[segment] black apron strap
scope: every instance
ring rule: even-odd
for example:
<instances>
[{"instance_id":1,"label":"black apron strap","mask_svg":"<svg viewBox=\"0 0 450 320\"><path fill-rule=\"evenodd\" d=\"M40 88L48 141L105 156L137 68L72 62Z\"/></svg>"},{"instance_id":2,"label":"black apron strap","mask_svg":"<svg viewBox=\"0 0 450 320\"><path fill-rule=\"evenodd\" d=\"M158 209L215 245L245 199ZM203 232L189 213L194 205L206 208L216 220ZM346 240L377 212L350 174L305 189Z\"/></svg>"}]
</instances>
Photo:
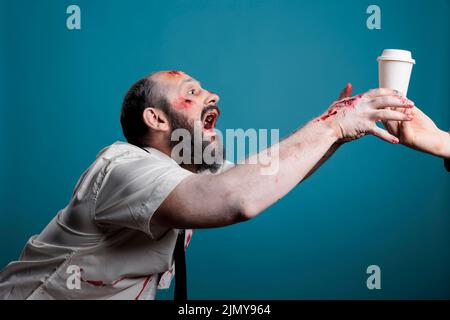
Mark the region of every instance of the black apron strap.
<instances>
[{"instance_id":1,"label":"black apron strap","mask_svg":"<svg viewBox=\"0 0 450 320\"><path fill-rule=\"evenodd\" d=\"M177 239L174 253L175 259L175 282L174 301L187 301L187 277L186 272L185 251L184 247L185 237L185 231L180 229Z\"/></svg>"}]
</instances>

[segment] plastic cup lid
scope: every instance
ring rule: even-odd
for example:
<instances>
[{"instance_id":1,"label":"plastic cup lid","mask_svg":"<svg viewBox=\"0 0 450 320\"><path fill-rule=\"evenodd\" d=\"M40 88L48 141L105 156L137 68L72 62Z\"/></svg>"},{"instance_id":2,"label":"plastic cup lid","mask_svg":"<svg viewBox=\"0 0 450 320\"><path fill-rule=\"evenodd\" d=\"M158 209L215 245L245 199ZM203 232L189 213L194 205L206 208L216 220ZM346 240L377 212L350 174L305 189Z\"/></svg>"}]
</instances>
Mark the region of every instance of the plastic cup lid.
<instances>
[{"instance_id":1,"label":"plastic cup lid","mask_svg":"<svg viewBox=\"0 0 450 320\"><path fill-rule=\"evenodd\" d=\"M408 62L414 64L415 64L415 60L413 59L412 58L411 52L406 50L392 49L385 49L380 57L377 58L377 61L395 61Z\"/></svg>"}]
</instances>

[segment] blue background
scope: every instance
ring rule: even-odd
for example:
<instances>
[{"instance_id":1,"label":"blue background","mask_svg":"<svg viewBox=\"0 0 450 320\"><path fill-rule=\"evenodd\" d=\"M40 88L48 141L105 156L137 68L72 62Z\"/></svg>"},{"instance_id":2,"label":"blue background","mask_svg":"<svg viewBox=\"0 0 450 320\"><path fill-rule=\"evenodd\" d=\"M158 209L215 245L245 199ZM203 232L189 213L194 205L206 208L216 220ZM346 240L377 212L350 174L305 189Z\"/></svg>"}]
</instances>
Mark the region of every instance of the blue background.
<instances>
[{"instance_id":1,"label":"blue background","mask_svg":"<svg viewBox=\"0 0 450 320\"><path fill-rule=\"evenodd\" d=\"M27 239L41 230L68 201L76 181L102 147L123 139L118 118L122 97L134 81L155 70L181 69L199 79L204 87L220 94L222 114L219 128L280 128L282 137L325 110L348 82L353 82L355 94L378 86L376 57L386 48L411 49L416 60L408 96L444 129L450 130L449 101L449 0L377 1L382 11L382 30L368 30L366 25L368 1L258 1L231 0L187 1L64 1L58 0L22 1L2 0L0 6L1 17L0 140L1 145L0 266L16 259ZM190 298L352 299L450 298L450 180L440 159L385 143L373 137L366 137L344 147L312 177L254 220L225 228L196 231L187 254ZM81 7L82 30L69 31L66 27L66 9L72 3ZM381 290L369 291L366 286L366 268L373 264L381 266ZM170 290L158 293L158 299L172 298Z\"/></svg>"}]
</instances>

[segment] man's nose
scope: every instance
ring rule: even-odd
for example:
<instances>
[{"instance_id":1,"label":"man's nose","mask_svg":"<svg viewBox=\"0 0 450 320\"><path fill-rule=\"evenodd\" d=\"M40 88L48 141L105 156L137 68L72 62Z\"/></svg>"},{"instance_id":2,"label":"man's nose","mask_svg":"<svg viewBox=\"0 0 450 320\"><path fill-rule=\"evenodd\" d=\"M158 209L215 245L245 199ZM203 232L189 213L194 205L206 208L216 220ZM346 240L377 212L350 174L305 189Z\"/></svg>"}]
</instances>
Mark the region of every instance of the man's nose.
<instances>
[{"instance_id":1,"label":"man's nose","mask_svg":"<svg viewBox=\"0 0 450 320\"><path fill-rule=\"evenodd\" d=\"M208 91L208 95L205 102L207 106L208 105L217 105L220 99L220 98L217 94Z\"/></svg>"}]
</instances>

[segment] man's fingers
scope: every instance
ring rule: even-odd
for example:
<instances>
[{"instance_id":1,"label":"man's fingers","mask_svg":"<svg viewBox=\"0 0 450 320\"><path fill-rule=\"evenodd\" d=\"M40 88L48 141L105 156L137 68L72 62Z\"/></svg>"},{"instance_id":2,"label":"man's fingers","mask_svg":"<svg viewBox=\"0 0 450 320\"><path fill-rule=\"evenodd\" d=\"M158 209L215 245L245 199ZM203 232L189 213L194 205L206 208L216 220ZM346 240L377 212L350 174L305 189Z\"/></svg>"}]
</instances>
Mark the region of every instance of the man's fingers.
<instances>
[{"instance_id":1,"label":"man's fingers","mask_svg":"<svg viewBox=\"0 0 450 320\"><path fill-rule=\"evenodd\" d=\"M379 88L377 89L373 89L368 91L365 95L372 97L385 96L389 95L393 96L404 97L404 95L400 92L396 90L385 88Z\"/></svg>"},{"instance_id":2,"label":"man's fingers","mask_svg":"<svg viewBox=\"0 0 450 320\"><path fill-rule=\"evenodd\" d=\"M398 111L387 109L382 109L375 112L374 115L376 121L382 120L385 121L391 120L404 121L409 121L413 119L413 116L409 113L405 113Z\"/></svg>"},{"instance_id":3,"label":"man's fingers","mask_svg":"<svg viewBox=\"0 0 450 320\"><path fill-rule=\"evenodd\" d=\"M338 100L342 100L343 99L351 96L352 92L352 84L350 83L348 83L341 93L339 97L338 96Z\"/></svg>"},{"instance_id":4,"label":"man's fingers","mask_svg":"<svg viewBox=\"0 0 450 320\"><path fill-rule=\"evenodd\" d=\"M373 129L372 129L368 132L390 143L397 144L399 143L399 139L391 134L385 130L374 125Z\"/></svg>"},{"instance_id":5,"label":"man's fingers","mask_svg":"<svg viewBox=\"0 0 450 320\"><path fill-rule=\"evenodd\" d=\"M402 97L394 96L381 96L379 97L374 97L370 102L370 103L373 107L378 109L382 109L390 107L395 108L411 108L414 106L414 102L408 99Z\"/></svg>"}]
</instances>

